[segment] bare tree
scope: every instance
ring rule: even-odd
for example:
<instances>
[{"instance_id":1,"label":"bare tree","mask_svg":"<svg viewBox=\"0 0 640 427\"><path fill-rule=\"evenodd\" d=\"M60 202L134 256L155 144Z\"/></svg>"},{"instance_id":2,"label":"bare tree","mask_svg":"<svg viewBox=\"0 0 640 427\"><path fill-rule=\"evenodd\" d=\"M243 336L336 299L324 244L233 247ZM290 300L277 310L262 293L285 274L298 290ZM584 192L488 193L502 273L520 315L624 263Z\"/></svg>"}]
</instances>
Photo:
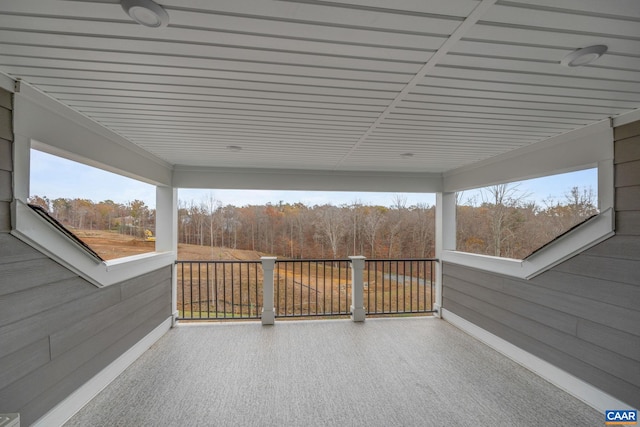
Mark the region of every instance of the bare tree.
<instances>
[{"instance_id":1,"label":"bare tree","mask_svg":"<svg viewBox=\"0 0 640 427\"><path fill-rule=\"evenodd\" d=\"M375 250L376 239L383 217L383 215L379 207L369 207L365 212L363 229L370 248L369 257L376 257Z\"/></svg>"},{"instance_id":2,"label":"bare tree","mask_svg":"<svg viewBox=\"0 0 640 427\"><path fill-rule=\"evenodd\" d=\"M403 195L397 194L395 194L393 198L393 202L391 206L393 208L399 210L406 209L407 199L407 197Z\"/></svg>"},{"instance_id":3,"label":"bare tree","mask_svg":"<svg viewBox=\"0 0 640 427\"><path fill-rule=\"evenodd\" d=\"M387 246L387 257L392 259L394 247L395 241L403 226L404 213L406 209L402 198L398 198L394 204L394 208L387 211L386 220ZM404 202L407 202L405 197Z\"/></svg>"},{"instance_id":4,"label":"bare tree","mask_svg":"<svg viewBox=\"0 0 640 427\"><path fill-rule=\"evenodd\" d=\"M340 242L346 233L346 225L344 220L344 216L341 209L337 207L329 205L326 205L319 208L317 219L317 223L320 231L328 241L334 258L338 258L338 247Z\"/></svg>"},{"instance_id":5,"label":"bare tree","mask_svg":"<svg viewBox=\"0 0 640 427\"><path fill-rule=\"evenodd\" d=\"M210 246L213 248L217 242L217 239L214 239L214 229L216 233L218 228L215 219L216 212L221 208L221 201L216 200L213 193L209 193L206 200L205 211L208 215L209 234Z\"/></svg>"},{"instance_id":6,"label":"bare tree","mask_svg":"<svg viewBox=\"0 0 640 427\"><path fill-rule=\"evenodd\" d=\"M358 255L359 253L357 246L358 238L360 234L362 217L362 204L359 199L354 200L349 208L351 222L352 246L352 255Z\"/></svg>"},{"instance_id":7,"label":"bare tree","mask_svg":"<svg viewBox=\"0 0 640 427\"><path fill-rule=\"evenodd\" d=\"M574 223L577 223L599 212L596 206L596 197L592 188L583 188L581 192L578 186L573 186L569 192L565 193L566 204L568 206Z\"/></svg>"},{"instance_id":8,"label":"bare tree","mask_svg":"<svg viewBox=\"0 0 640 427\"><path fill-rule=\"evenodd\" d=\"M489 220L493 255L498 256L503 256L503 244L513 232L512 228L513 222L508 224L509 216L513 209L519 206L529 195L528 193L522 193L519 189L519 184L499 184L487 188L482 191L483 204L489 209Z\"/></svg>"},{"instance_id":9,"label":"bare tree","mask_svg":"<svg viewBox=\"0 0 640 427\"><path fill-rule=\"evenodd\" d=\"M419 204L412 209L412 214L411 222L414 226L410 228L412 244L411 245L412 249L417 251L415 256L423 258L429 255L434 246L435 232L435 215L434 208L429 206L426 204Z\"/></svg>"}]
</instances>

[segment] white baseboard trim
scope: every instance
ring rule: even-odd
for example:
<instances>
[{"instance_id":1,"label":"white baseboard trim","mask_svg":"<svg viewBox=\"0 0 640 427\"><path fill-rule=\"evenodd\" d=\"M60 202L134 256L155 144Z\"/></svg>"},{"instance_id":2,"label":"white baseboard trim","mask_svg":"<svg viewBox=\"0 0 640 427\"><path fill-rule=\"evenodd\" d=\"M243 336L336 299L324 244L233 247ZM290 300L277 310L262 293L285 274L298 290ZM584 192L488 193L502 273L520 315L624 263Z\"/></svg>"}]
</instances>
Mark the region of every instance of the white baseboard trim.
<instances>
[{"instance_id":1,"label":"white baseboard trim","mask_svg":"<svg viewBox=\"0 0 640 427\"><path fill-rule=\"evenodd\" d=\"M442 313L443 319L484 343L563 390L596 409L604 414L604 410L619 409L631 409L629 405L617 399L594 386L526 351L495 335L486 330L443 308Z\"/></svg>"},{"instance_id":2,"label":"white baseboard trim","mask_svg":"<svg viewBox=\"0 0 640 427\"><path fill-rule=\"evenodd\" d=\"M61 426L74 415L107 386L147 350L170 329L172 322L172 317L169 317L132 347L70 395L35 422L32 426L40 427Z\"/></svg>"}]
</instances>

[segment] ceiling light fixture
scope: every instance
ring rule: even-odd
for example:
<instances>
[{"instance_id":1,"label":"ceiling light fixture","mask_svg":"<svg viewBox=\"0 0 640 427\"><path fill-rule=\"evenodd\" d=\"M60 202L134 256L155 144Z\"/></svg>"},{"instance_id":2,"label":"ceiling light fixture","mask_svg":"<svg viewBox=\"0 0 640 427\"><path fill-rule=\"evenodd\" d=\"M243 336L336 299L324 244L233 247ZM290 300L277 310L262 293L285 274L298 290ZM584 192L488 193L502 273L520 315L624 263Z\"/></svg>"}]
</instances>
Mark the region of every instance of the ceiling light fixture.
<instances>
[{"instance_id":1,"label":"ceiling light fixture","mask_svg":"<svg viewBox=\"0 0 640 427\"><path fill-rule=\"evenodd\" d=\"M121 5L124 11L134 20L140 24L148 27L157 28L167 27L169 20L169 15L163 7L151 0L121 0Z\"/></svg>"},{"instance_id":2,"label":"ceiling light fixture","mask_svg":"<svg viewBox=\"0 0 640 427\"><path fill-rule=\"evenodd\" d=\"M561 61L561 65L568 67L577 67L586 65L593 62L599 58L607 51L608 47L605 45L595 45L576 50L566 55Z\"/></svg>"},{"instance_id":3,"label":"ceiling light fixture","mask_svg":"<svg viewBox=\"0 0 640 427\"><path fill-rule=\"evenodd\" d=\"M236 152L238 152L242 150L242 146L230 145L226 147L229 151Z\"/></svg>"}]
</instances>

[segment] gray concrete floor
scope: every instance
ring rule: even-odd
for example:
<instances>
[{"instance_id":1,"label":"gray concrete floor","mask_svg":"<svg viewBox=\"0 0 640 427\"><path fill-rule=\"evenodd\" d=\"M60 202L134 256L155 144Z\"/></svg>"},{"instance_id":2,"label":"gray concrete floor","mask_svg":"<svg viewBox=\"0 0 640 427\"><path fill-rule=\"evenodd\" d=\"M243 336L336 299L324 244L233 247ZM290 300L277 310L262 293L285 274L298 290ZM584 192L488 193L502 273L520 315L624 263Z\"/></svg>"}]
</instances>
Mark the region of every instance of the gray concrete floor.
<instances>
[{"instance_id":1,"label":"gray concrete floor","mask_svg":"<svg viewBox=\"0 0 640 427\"><path fill-rule=\"evenodd\" d=\"M182 324L170 331L100 394L69 421L66 426L534 426L603 426L603 415L449 324L436 318L368 319L363 324L346 320L300 321L277 321L276 326L262 327L259 322Z\"/></svg>"}]
</instances>

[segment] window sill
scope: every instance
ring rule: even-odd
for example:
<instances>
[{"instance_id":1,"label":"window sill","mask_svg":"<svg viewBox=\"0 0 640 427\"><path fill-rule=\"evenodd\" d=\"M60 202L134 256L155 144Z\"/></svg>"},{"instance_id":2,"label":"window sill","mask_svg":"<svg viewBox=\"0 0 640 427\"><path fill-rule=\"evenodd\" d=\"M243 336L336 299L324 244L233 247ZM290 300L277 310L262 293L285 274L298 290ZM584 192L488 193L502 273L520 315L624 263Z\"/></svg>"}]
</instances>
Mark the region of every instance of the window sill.
<instances>
[{"instance_id":1,"label":"window sill","mask_svg":"<svg viewBox=\"0 0 640 427\"><path fill-rule=\"evenodd\" d=\"M175 260L175 252L155 252L132 256L100 262L83 249L80 245L65 236L21 201L17 200L13 202L14 224L11 234L42 252L59 263L98 287L108 286L173 264Z\"/></svg>"},{"instance_id":2,"label":"window sill","mask_svg":"<svg viewBox=\"0 0 640 427\"><path fill-rule=\"evenodd\" d=\"M610 207L594 218L548 245L525 260L520 260L448 250L443 251L441 259L443 261L467 266L496 273L529 280L591 247L614 235L614 212Z\"/></svg>"}]
</instances>

